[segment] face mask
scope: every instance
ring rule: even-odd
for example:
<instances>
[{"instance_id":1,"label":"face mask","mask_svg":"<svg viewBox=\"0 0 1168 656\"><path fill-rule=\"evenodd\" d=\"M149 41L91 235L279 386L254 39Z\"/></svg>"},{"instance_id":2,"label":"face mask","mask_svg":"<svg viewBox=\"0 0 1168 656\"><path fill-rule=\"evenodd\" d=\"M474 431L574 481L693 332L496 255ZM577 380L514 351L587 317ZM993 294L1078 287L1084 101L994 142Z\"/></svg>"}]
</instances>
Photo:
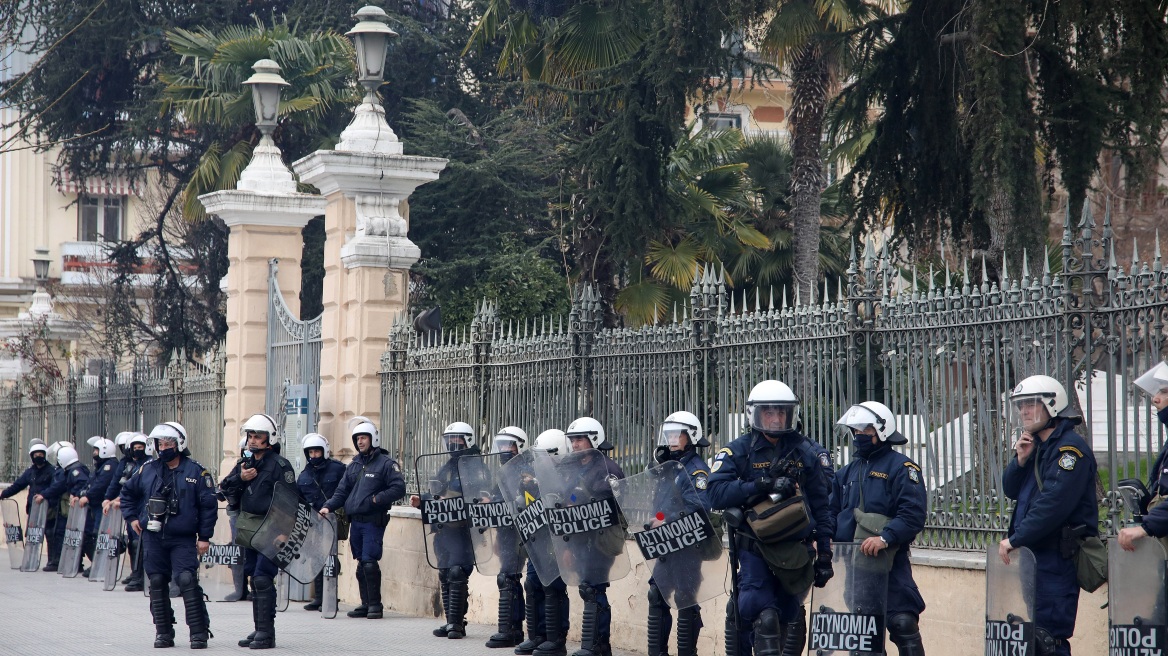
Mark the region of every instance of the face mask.
<instances>
[{"instance_id":1,"label":"face mask","mask_svg":"<svg viewBox=\"0 0 1168 656\"><path fill-rule=\"evenodd\" d=\"M504 464L506 463L516 455L510 451L501 452L500 461Z\"/></svg>"},{"instance_id":2,"label":"face mask","mask_svg":"<svg viewBox=\"0 0 1168 656\"><path fill-rule=\"evenodd\" d=\"M309 465L315 468L318 468L323 465L325 461L325 457L309 457L308 460Z\"/></svg>"},{"instance_id":3,"label":"face mask","mask_svg":"<svg viewBox=\"0 0 1168 656\"><path fill-rule=\"evenodd\" d=\"M1168 405L1163 409L1158 411L1157 415L1159 419L1164 425L1168 425Z\"/></svg>"},{"instance_id":4,"label":"face mask","mask_svg":"<svg viewBox=\"0 0 1168 656\"><path fill-rule=\"evenodd\" d=\"M169 448L165 449L159 450L158 455L159 460L167 463L171 461L178 456L178 452L177 448Z\"/></svg>"},{"instance_id":5,"label":"face mask","mask_svg":"<svg viewBox=\"0 0 1168 656\"><path fill-rule=\"evenodd\" d=\"M862 458L867 458L879 447L879 443L875 444L872 443L872 436L862 433L853 436L853 446L857 455Z\"/></svg>"},{"instance_id":6,"label":"face mask","mask_svg":"<svg viewBox=\"0 0 1168 656\"><path fill-rule=\"evenodd\" d=\"M131 457L135 460L141 460L145 459L146 455L145 449L136 449L131 452Z\"/></svg>"},{"instance_id":7,"label":"face mask","mask_svg":"<svg viewBox=\"0 0 1168 656\"><path fill-rule=\"evenodd\" d=\"M34 466L41 467L46 463L46 458L42 455L32 456L32 462Z\"/></svg>"}]
</instances>

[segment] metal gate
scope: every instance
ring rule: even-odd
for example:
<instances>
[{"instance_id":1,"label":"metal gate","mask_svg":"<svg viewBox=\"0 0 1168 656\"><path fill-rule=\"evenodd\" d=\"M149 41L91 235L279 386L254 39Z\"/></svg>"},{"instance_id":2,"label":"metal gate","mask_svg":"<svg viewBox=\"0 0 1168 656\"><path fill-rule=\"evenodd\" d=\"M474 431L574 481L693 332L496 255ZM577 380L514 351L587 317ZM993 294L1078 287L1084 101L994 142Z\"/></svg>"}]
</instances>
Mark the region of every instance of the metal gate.
<instances>
[{"instance_id":1,"label":"metal gate","mask_svg":"<svg viewBox=\"0 0 1168 656\"><path fill-rule=\"evenodd\" d=\"M267 356L267 373L265 411L282 425L290 414L303 414L305 420L298 431L286 432L283 452L299 471L302 467L300 440L303 434L314 431L318 420L318 400L320 369L322 315L306 321L295 318L285 302L277 281L278 259L274 258L269 261Z\"/></svg>"}]
</instances>

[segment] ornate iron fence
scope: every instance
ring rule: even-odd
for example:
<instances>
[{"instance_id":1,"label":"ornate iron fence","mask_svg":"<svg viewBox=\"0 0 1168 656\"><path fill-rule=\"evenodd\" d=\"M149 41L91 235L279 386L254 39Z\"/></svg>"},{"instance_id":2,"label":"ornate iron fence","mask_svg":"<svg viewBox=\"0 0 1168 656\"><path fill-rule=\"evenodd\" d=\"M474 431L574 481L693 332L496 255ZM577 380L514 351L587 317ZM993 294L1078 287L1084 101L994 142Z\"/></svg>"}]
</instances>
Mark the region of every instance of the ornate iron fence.
<instances>
[{"instance_id":1,"label":"ornate iron fence","mask_svg":"<svg viewBox=\"0 0 1168 656\"><path fill-rule=\"evenodd\" d=\"M687 305L665 324L636 329L601 329L598 300L587 286L578 290L568 322L553 317L525 324L504 323L491 303L483 302L469 330L418 336L405 316L394 326L382 364L382 414L387 441L408 472L416 455L440 450L440 430L451 421L468 421L485 437L509 423L521 426L533 437L545 428L563 428L577 415L593 415L604 424L624 470L636 471L651 461L658 425L672 410L687 409L701 417L713 444L707 456L744 430L746 394L757 381L774 377L789 383L801 399L804 432L831 450L838 467L848 461L850 438L833 425L848 404L877 399L892 407L909 442L903 449L922 466L930 492L928 522L917 542L932 547L980 550L1004 533L1012 506L1000 493L1000 481L1016 433L1004 416L1007 394L1017 380L1037 372L1052 375L1064 382L1085 419L1081 431L1093 445L1100 465L1101 526L1112 531L1122 510L1113 490L1118 479L1143 475L1166 437L1147 399L1133 391L1134 378L1167 355L1168 279L1158 246L1150 262L1115 263L1109 216L1100 228L1087 208L1075 227L1067 216L1061 245L1063 270L1052 271L1047 257L1034 258L1012 277L1003 262L997 280L971 278L969 269L923 274L896 268L888 253L868 242L852 259L843 287L815 306L772 294L747 297L731 292L711 270L697 275Z\"/></svg>"},{"instance_id":2,"label":"ornate iron fence","mask_svg":"<svg viewBox=\"0 0 1168 656\"><path fill-rule=\"evenodd\" d=\"M192 456L211 471L216 473L223 454L222 446L224 379L224 359L222 351L192 362L181 352L174 354L166 366L139 362L131 370L119 371L106 364L97 374L70 374L61 381L43 404L38 405L23 394L16 385L0 398L0 479L11 481L30 464L26 452L31 439L39 437L48 443L63 440L79 444L79 458L88 465L92 464L92 452L84 443L90 436L103 435L112 439L117 433L128 430L147 431L161 421L178 420L187 428Z\"/></svg>"},{"instance_id":3,"label":"ornate iron fence","mask_svg":"<svg viewBox=\"0 0 1168 656\"><path fill-rule=\"evenodd\" d=\"M320 361L322 342L321 330L323 314L313 319L303 321L295 318L285 302L277 281L278 260L273 258L269 263L267 341L267 377L265 412L274 418L283 426L286 414L285 405L293 385L303 385L307 393L306 424L303 433L286 433L285 451L299 468L302 464L296 454L301 454L300 441L304 434L314 431L318 420L318 404Z\"/></svg>"}]
</instances>

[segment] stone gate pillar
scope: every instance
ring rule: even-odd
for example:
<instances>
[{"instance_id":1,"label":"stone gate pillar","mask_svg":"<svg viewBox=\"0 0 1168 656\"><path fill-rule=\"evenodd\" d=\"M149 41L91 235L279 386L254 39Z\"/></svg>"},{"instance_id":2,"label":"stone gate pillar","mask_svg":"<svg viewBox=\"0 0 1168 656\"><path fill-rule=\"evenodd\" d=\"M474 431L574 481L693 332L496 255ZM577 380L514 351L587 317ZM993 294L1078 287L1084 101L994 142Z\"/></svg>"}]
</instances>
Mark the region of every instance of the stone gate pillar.
<instances>
[{"instance_id":1,"label":"stone gate pillar","mask_svg":"<svg viewBox=\"0 0 1168 656\"><path fill-rule=\"evenodd\" d=\"M338 453L354 452L346 428L349 419L360 414L380 424L380 361L394 320L408 302L408 271L421 255L418 247L407 238L408 218L405 201L417 186L437 179L448 160L402 155L402 144L385 121L383 108L368 95L333 151L318 151L292 164L302 181L316 186L328 201L325 213L326 240L324 258L322 338L318 429ZM395 437L383 433L383 447Z\"/></svg>"}]
</instances>

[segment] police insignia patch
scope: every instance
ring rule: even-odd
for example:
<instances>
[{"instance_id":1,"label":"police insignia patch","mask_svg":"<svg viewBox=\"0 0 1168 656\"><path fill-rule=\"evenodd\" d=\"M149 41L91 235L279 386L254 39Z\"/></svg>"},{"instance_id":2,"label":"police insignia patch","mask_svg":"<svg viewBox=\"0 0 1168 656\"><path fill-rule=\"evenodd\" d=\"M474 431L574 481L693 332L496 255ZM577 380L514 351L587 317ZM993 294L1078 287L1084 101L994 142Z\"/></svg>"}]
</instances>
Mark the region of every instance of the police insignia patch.
<instances>
[{"instance_id":1,"label":"police insignia patch","mask_svg":"<svg viewBox=\"0 0 1168 656\"><path fill-rule=\"evenodd\" d=\"M284 477L286 482L290 484L294 483L294 476L293 472L285 472L285 476Z\"/></svg>"},{"instance_id":2,"label":"police insignia patch","mask_svg":"<svg viewBox=\"0 0 1168 656\"><path fill-rule=\"evenodd\" d=\"M1067 471L1072 471L1077 463L1077 457L1071 453L1063 453L1058 462L1059 467Z\"/></svg>"},{"instance_id":3,"label":"police insignia patch","mask_svg":"<svg viewBox=\"0 0 1168 656\"><path fill-rule=\"evenodd\" d=\"M711 468L711 472L715 472L719 470L723 464L724 461L719 457L713 464Z\"/></svg>"},{"instance_id":4,"label":"police insignia patch","mask_svg":"<svg viewBox=\"0 0 1168 656\"><path fill-rule=\"evenodd\" d=\"M823 467L832 467L832 463L830 457L825 451L819 454L820 462Z\"/></svg>"},{"instance_id":5,"label":"police insignia patch","mask_svg":"<svg viewBox=\"0 0 1168 656\"><path fill-rule=\"evenodd\" d=\"M392 465L392 469L396 472L401 472L400 467L396 462Z\"/></svg>"},{"instance_id":6,"label":"police insignia patch","mask_svg":"<svg viewBox=\"0 0 1168 656\"><path fill-rule=\"evenodd\" d=\"M909 468L908 476L910 480L914 483L920 483L920 479L919 474L916 469Z\"/></svg>"},{"instance_id":7,"label":"police insignia patch","mask_svg":"<svg viewBox=\"0 0 1168 656\"><path fill-rule=\"evenodd\" d=\"M697 489L702 490L707 489L708 481L707 477L705 475L696 477L694 484Z\"/></svg>"},{"instance_id":8,"label":"police insignia patch","mask_svg":"<svg viewBox=\"0 0 1168 656\"><path fill-rule=\"evenodd\" d=\"M74 470L72 475L75 476L75 477L80 475L80 470Z\"/></svg>"},{"instance_id":9,"label":"police insignia patch","mask_svg":"<svg viewBox=\"0 0 1168 656\"><path fill-rule=\"evenodd\" d=\"M103 471L108 471L110 470L112 465L108 464L103 467Z\"/></svg>"}]
</instances>

